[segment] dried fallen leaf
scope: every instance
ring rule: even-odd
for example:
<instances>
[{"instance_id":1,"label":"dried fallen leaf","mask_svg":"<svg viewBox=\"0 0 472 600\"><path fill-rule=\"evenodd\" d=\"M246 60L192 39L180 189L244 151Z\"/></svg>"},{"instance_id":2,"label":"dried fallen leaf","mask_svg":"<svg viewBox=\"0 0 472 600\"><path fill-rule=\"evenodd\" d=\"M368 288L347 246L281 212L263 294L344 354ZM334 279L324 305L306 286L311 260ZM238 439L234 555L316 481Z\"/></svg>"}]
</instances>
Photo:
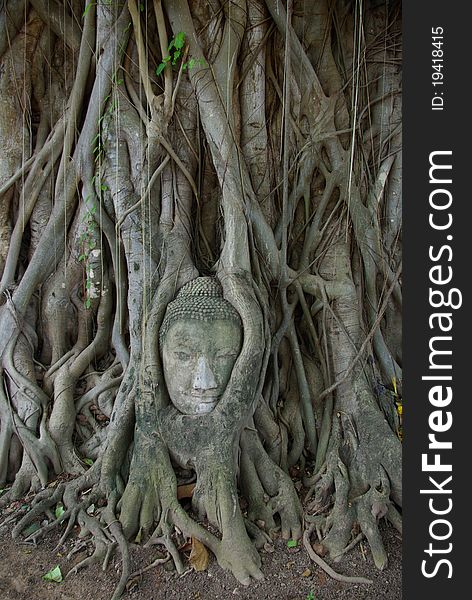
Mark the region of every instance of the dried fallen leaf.
<instances>
[{"instance_id":1,"label":"dried fallen leaf","mask_svg":"<svg viewBox=\"0 0 472 600\"><path fill-rule=\"evenodd\" d=\"M182 485L181 485L177 487L177 497L179 500L185 498L190 498L193 496L193 492L195 487L195 483L190 484Z\"/></svg>"},{"instance_id":2,"label":"dried fallen leaf","mask_svg":"<svg viewBox=\"0 0 472 600\"><path fill-rule=\"evenodd\" d=\"M207 550L205 546L196 538L192 537L192 549L190 555L190 562L195 571L204 571L207 569L209 562L209 555Z\"/></svg>"},{"instance_id":3,"label":"dried fallen leaf","mask_svg":"<svg viewBox=\"0 0 472 600\"><path fill-rule=\"evenodd\" d=\"M327 583L327 579L325 574L320 570L319 569L316 573L321 586L323 586Z\"/></svg>"},{"instance_id":4,"label":"dried fallen leaf","mask_svg":"<svg viewBox=\"0 0 472 600\"><path fill-rule=\"evenodd\" d=\"M182 545L178 547L179 552L186 552L190 550L190 552L192 547L192 543L191 539L188 539L184 541Z\"/></svg>"},{"instance_id":5,"label":"dried fallen leaf","mask_svg":"<svg viewBox=\"0 0 472 600\"><path fill-rule=\"evenodd\" d=\"M320 557L324 557L326 555L327 551L326 547L322 544L318 542L317 542L312 545L314 550Z\"/></svg>"},{"instance_id":6,"label":"dried fallen leaf","mask_svg":"<svg viewBox=\"0 0 472 600\"><path fill-rule=\"evenodd\" d=\"M302 574L303 577L307 577L311 576L312 573L310 569L306 569Z\"/></svg>"}]
</instances>

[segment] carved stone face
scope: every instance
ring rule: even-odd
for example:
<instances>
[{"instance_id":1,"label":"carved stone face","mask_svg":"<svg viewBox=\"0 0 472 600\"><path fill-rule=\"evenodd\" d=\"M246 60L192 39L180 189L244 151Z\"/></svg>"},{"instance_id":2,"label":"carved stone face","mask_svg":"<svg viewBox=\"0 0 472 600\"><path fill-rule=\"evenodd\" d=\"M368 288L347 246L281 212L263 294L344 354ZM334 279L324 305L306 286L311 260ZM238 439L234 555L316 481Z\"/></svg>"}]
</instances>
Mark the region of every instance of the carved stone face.
<instances>
[{"instance_id":1,"label":"carved stone face","mask_svg":"<svg viewBox=\"0 0 472 600\"><path fill-rule=\"evenodd\" d=\"M241 326L229 319L219 319L212 321L201 321L189 319L174 321L166 333L162 349L162 356L165 380L170 398L174 406L182 413L188 415L200 415L210 413L220 400L230 378L233 367L241 348L242 338Z\"/></svg>"}]
</instances>

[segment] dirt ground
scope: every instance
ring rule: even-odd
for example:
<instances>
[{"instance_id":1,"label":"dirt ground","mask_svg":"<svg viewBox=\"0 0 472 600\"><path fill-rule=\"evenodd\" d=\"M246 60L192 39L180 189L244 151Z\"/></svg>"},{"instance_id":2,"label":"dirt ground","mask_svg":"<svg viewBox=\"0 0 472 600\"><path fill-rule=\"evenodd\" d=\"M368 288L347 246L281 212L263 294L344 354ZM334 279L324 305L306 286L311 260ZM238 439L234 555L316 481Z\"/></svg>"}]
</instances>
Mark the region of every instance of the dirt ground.
<instances>
[{"instance_id":1,"label":"dirt ground","mask_svg":"<svg viewBox=\"0 0 472 600\"><path fill-rule=\"evenodd\" d=\"M303 547L291 548L281 539L274 541L274 552L262 552L262 570L266 578L260 582L254 582L248 587L241 586L231 574L222 570L213 558L205 572L189 572L180 576L160 565L133 579L125 600L211 600L215 599L266 600L401 600L401 540L399 534L385 523L382 528L389 559L388 567L382 573L376 570L365 542L354 549L333 567L340 573L367 577L374 581L371 585L349 585L332 580L311 561ZM4 527L0 532L0 600L110 600L115 586L119 578L120 562L118 556L111 560L107 571L103 572L99 565L88 567L60 583L46 582L41 577L58 564L63 574L67 573L77 562L86 556L87 548L68 560L67 555L78 541L74 534L58 552L53 550L59 539L58 532L51 532L35 546L12 540L10 529ZM138 570L151 563L159 554L159 548L144 549L136 546L132 551L133 569Z\"/></svg>"}]
</instances>

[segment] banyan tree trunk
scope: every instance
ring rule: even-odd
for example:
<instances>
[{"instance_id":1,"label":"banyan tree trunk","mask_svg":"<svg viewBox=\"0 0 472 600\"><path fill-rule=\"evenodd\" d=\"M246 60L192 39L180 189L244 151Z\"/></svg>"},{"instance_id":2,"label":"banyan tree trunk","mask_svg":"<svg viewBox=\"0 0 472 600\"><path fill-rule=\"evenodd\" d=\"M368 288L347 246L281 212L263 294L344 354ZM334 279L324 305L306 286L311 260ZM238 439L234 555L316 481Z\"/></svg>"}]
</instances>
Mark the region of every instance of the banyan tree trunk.
<instances>
[{"instance_id":1,"label":"banyan tree trunk","mask_svg":"<svg viewBox=\"0 0 472 600\"><path fill-rule=\"evenodd\" d=\"M388 561L377 525L384 516L401 529L401 324L401 16L399 2L317 0L308 3L290 0L167 0L112 2L6 0L0 16L0 292L0 353L3 384L0 388L0 487L8 486L1 505L34 491L39 502L14 525L15 537L41 513L62 502L65 512L33 536L67 521L61 544L77 522L92 537L96 552L81 565L106 557L113 542L123 555L123 573L114 597L123 593L129 573L128 540L145 539L166 545L180 571L185 568L174 543L176 530L200 540L243 583L262 577L258 548L280 529L284 538L309 538L314 530L329 558L341 557L359 530L368 540L378 569ZM239 317L242 342L215 410L196 416L179 412L164 373L161 328L171 303L203 278ZM180 485L194 484L191 511L178 500ZM202 380L213 381L208 356L195 358ZM219 318L203 310L187 317L192 324L204 313L209 332ZM302 480L311 500L301 504L293 478ZM75 477L52 488L46 484L64 472ZM95 519L86 512L91 502L99 507Z\"/></svg>"}]
</instances>

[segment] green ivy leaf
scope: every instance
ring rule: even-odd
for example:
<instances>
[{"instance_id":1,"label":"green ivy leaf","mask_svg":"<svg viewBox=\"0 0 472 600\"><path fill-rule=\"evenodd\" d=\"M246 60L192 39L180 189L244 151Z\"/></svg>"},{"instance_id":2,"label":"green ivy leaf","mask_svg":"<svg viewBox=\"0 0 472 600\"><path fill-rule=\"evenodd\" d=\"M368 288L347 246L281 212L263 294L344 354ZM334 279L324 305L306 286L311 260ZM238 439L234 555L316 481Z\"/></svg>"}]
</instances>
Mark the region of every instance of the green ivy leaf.
<instances>
[{"instance_id":1,"label":"green ivy leaf","mask_svg":"<svg viewBox=\"0 0 472 600\"><path fill-rule=\"evenodd\" d=\"M59 583L63 581L63 577L59 566L56 566L44 575L42 577L43 580L53 582Z\"/></svg>"},{"instance_id":2,"label":"green ivy leaf","mask_svg":"<svg viewBox=\"0 0 472 600\"><path fill-rule=\"evenodd\" d=\"M95 463L94 462L92 459L88 458L84 458L82 459L84 463L90 466L91 466Z\"/></svg>"},{"instance_id":3,"label":"green ivy leaf","mask_svg":"<svg viewBox=\"0 0 472 600\"><path fill-rule=\"evenodd\" d=\"M164 69L166 65L164 62L161 62L158 66L155 71L156 73L156 75L160 75Z\"/></svg>"},{"instance_id":4,"label":"green ivy leaf","mask_svg":"<svg viewBox=\"0 0 472 600\"><path fill-rule=\"evenodd\" d=\"M181 50L184 47L185 43L185 33L183 32L178 32L173 41L174 46L177 50Z\"/></svg>"},{"instance_id":5,"label":"green ivy leaf","mask_svg":"<svg viewBox=\"0 0 472 600\"><path fill-rule=\"evenodd\" d=\"M64 514L65 512L64 508L62 504L58 504L56 507L55 511L55 515L56 519L60 519Z\"/></svg>"},{"instance_id":6,"label":"green ivy leaf","mask_svg":"<svg viewBox=\"0 0 472 600\"><path fill-rule=\"evenodd\" d=\"M287 541L287 547L289 548L293 548L297 547L298 543L297 540L295 540L291 539Z\"/></svg>"}]
</instances>

